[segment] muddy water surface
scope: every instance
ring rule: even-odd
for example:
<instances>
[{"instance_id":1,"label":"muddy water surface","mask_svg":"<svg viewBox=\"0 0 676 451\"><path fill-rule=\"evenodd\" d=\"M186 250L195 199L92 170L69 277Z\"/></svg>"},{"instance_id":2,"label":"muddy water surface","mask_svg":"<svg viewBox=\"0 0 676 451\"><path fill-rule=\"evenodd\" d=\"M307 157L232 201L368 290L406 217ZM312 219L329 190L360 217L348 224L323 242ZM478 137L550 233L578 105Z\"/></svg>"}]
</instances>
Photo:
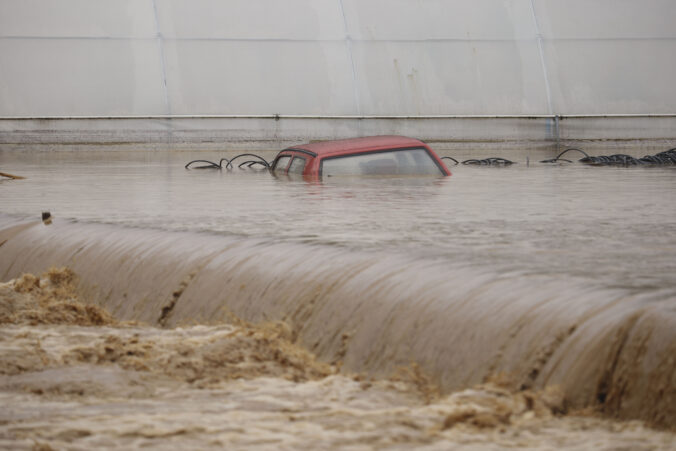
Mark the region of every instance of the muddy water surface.
<instances>
[{"instance_id":1,"label":"muddy water surface","mask_svg":"<svg viewBox=\"0 0 676 451\"><path fill-rule=\"evenodd\" d=\"M11 237L1 248L0 275L7 281L26 271L38 273L54 265L71 265L83 279L77 291L87 296L64 308L63 293L35 293L37 301L19 300L15 284L4 288L2 336L3 411L1 441L7 447L43 445L78 448L140 446L289 448L344 447L498 448L505 447L670 449L675 436L623 419L642 418L654 426L674 428L676 389L674 366L674 302L676 291L676 171L663 168L600 168L519 164L509 168L454 167L452 178L340 179L317 183L272 178L267 172L183 170L190 159L213 157L202 153L92 152L0 153L0 168L28 179L0 182L3 228L37 218L41 211L50 210L56 219L52 226L37 225ZM257 324L232 321L232 313ZM89 312L80 302L104 307Z\"/></svg>"},{"instance_id":2,"label":"muddy water surface","mask_svg":"<svg viewBox=\"0 0 676 451\"><path fill-rule=\"evenodd\" d=\"M530 167L525 165L525 156L514 156L521 163L507 168L452 167L452 178L337 179L313 184L297 180L274 179L266 172L240 171L184 170L183 165L192 159L230 157L231 153L195 152L91 152L44 152L34 153L0 152L0 164L6 171L29 177L26 181L2 182L2 213L35 216L49 209L56 217L133 226L265 238L273 240L337 245L357 249L392 248L416 255L435 256L478 265L558 275L573 274L624 287L648 288L676 286L676 206L671 200L676 196L676 168L596 168L580 164L556 166L535 163L548 155L530 155ZM275 152L260 152L270 160Z\"/></svg>"}]
</instances>

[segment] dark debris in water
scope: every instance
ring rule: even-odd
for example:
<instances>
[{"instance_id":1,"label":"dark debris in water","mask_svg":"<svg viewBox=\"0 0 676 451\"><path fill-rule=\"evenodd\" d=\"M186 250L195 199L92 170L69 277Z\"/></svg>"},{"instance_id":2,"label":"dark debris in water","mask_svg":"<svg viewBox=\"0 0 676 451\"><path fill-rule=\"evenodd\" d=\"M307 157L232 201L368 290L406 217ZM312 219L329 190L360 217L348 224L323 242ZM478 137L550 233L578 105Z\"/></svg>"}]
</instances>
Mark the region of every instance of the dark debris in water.
<instances>
[{"instance_id":1,"label":"dark debris in water","mask_svg":"<svg viewBox=\"0 0 676 451\"><path fill-rule=\"evenodd\" d=\"M647 155L641 158L637 158L624 154L615 154L607 156L591 156L582 150L575 148L569 148L562 152L555 158L541 161L541 163L556 163L561 161L569 163L573 161L561 158L567 152L575 151L583 154L585 156L577 161L589 165L600 166L628 166L651 165L655 166L676 165L676 147L653 155Z\"/></svg>"}]
</instances>

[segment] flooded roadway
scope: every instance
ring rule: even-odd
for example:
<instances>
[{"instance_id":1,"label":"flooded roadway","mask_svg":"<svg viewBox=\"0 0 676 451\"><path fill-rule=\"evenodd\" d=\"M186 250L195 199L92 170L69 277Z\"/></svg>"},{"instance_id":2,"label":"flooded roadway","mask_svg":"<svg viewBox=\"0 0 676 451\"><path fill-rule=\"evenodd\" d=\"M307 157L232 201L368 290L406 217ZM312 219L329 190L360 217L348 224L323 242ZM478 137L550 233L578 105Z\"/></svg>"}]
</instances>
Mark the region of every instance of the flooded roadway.
<instances>
[{"instance_id":1,"label":"flooded roadway","mask_svg":"<svg viewBox=\"0 0 676 451\"><path fill-rule=\"evenodd\" d=\"M135 320L148 324L83 326L68 320L40 326L11 319L2 329L4 349L30 349L39 343L35 366L9 371L3 363L3 396L12 408L3 420L3 443L30 446L34 442L74 447L151 445L269 447L281 446L372 447L529 447L670 447L674 435L650 430L639 424L560 413L583 412L622 418L641 418L656 426L674 427L674 300L676 292L676 214L674 168L600 168L522 164L509 168L452 168L454 176L444 179L349 179L317 184L272 178L268 173L187 171L182 166L191 159L212 157L203 153L93 152L0 153L0 168L28 179L2 182L2 228L28 221L49 209L56 218L54 224L26 227L0 247L2 281L65 264L80 274L79 296L110 311L118 320ZM230 379L226 374L207 381L173 373L168 363L185 351L204 363L204 343L219 343L233 333L232 314L251 322L284 321L288 342L329 367L311 377L287 377L273 368ZM105 355L106 347L126 349L132 339L152 343L145 358L153 360L140 369L119 360L71 358L75 349L95 348L85 355ZM392 380L394 373L414 363L428 386L440 389L437 397L418 380ZM541 401L556 386L565 401ZM58 420L67 409L77 428ZM485 386L506 373L504 384Z\"/></svg>"}]
</instances>

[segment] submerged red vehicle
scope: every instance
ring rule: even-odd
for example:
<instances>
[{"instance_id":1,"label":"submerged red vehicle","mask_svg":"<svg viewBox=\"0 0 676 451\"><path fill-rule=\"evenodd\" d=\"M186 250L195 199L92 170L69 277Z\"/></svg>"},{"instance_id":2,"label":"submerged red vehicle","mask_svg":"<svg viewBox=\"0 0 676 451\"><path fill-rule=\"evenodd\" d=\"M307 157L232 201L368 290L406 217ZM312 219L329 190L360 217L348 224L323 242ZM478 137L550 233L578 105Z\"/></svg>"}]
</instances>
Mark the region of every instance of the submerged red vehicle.
<instances>
[{"instance_id":1,"label":"submerged red vehicle","mask_svg":"<svg viewBox=\"0 0 676 451\"><path fill-rule=\"evenodd\" d=\"M451 176L450 171L436 153L420 140L401 136L373 136L368 137L318 142L290 147L279 152L271 166L271 170L275 175L294 174L311 177L328 177L346 175L424 175Z\"/></svg>"}]
</instances>

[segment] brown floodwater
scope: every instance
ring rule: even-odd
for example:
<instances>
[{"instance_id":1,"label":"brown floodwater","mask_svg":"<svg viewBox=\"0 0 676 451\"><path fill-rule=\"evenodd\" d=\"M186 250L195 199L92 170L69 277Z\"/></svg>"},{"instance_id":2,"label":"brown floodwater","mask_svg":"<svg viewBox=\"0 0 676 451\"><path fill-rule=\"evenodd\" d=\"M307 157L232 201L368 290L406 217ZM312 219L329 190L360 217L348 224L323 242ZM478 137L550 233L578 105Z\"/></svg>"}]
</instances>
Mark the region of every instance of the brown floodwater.
<instances>
[{"instance_id":1,"label":"brown floodwater","mask_svg":"<svg viewBox=\"0 0 676 451\"><path fill-rule=\"evenodd\" d=\"M537 163L538 155L507 168L456 166L450 178L346 178L317 183L275 178L265 171L184 170L183 165L192 159L228 156L191 152L92 151L0 152L1 170L27 178L0 181L0 277L3 284L0 333L3 410L0 422L0 446L72 448L111 447L370 448L477 448L670 449L676 424L676 216L675 168L597 168L575 164L551 166ZM25 272L40 274L54 266L71 268L78 277L44 276L41 283L18 277ZM45 226L38 215L49 209L54 223Z\"/></svg>"}]
</instances>

